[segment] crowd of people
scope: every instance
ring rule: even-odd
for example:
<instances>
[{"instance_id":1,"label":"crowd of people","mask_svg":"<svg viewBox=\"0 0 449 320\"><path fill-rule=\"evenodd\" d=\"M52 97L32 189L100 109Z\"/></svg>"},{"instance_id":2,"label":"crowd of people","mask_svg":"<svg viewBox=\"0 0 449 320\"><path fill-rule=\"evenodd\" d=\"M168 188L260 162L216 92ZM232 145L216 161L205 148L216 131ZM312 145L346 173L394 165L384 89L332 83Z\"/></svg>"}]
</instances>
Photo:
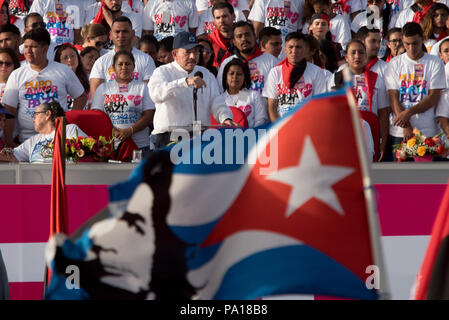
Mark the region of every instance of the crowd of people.
<instances>
[{"instance_id":1,"label":"crowd of people","mask_svg":"<svg viewBox=\"0 0 449 320\"><path fill-rule=\"evenodd\" d=\"M70 110L100 110L109 116L113 125L116 145L130 137L144 153L168 145L173 128L190 126L197 119L207 126L212 122L230 126L242 126L234 120L235 109L244 114L249 127L256 127L283 117L298 104L320 94L337 90L343 86L345 69L352 75L352 89L358 108L374 117L380 129L379 137L371 136L375 161L395 161L393 146L412 137L414 127L426 135L449 134L449 95L446 91L449 51L449 9L446 1L414 0L152 0L0 0L0 130L1 161L35 160L43 137L51 137L53 110L57 104L63 112ZM366 132L371 133L369 123L364 122ZM30 145L30 139L41 142ZM42 120L47 124L43 131Z\"/></svg>"}]
</instances>

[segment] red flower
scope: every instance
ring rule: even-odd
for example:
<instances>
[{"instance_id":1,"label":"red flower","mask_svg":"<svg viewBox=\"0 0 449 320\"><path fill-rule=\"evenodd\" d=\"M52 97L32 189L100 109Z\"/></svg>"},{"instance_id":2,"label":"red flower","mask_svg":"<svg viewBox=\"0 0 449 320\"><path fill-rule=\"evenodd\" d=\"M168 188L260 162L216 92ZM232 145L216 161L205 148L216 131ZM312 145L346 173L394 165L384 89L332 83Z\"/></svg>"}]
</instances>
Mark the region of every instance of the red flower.
<instances>
[{"instance_id":1,"label":"red flower","mask_svg":"<svg viewBox=\"0 0 449 320\"><path fill-rule=\"evenodd\" d=\"M429 146L433 146L435 145L435 141L431 138L426 138L425 140L425 144Z\"/></svg>"},{"instance_id":2,"label":"red flower","mask_svg":"<svg viewBox=\"0 0 449 320\"><path fill-rule=\"evenodd\" d=\"M442 155L445 151L445 149L443 145L439 145L437 148L437 151L438 155Z\"/></svg>"}]
</instances>

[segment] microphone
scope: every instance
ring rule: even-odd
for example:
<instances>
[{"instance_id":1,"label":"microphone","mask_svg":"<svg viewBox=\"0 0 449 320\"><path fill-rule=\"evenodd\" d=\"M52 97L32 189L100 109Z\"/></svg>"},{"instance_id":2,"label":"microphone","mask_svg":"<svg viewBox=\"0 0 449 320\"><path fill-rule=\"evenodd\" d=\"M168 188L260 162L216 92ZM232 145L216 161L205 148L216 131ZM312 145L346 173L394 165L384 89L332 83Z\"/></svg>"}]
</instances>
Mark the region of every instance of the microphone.
<instances>
[{"instance_id":1,"label":"microphone","mask_svg":"<svg viewBox=\"0 0 449 320\"><path fill-rule=\"evenodd\" d=\"M193 91L194 109L194 120L196 123L197 119L197 88L194 88ZM201 71L197 71L194 75L194 77L199 76L201 78L203 78L203 73Z\"/></svg>"}]
</instances>

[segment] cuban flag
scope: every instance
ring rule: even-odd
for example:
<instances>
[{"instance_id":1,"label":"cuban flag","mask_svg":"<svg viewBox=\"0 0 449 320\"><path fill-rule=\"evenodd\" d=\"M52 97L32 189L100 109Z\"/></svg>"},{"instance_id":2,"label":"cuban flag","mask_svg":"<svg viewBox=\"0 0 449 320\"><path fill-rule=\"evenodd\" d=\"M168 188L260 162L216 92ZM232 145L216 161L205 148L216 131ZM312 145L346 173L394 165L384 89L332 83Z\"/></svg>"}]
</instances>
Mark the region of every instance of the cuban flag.
<instances>
[{"instance_id":1,"label":"cuban flag","mask_svg":"<svg viewBox=\"0 0 449 320\"><path fill-rule=\"evenodd\" d=\"M46 259L54 274L46 294L47 299L139 298L154 299L252 299L281 294L309 294L361 299L378 299L380 292L367 286L367 268L376 264L372 241L378 238L368 219L362 172L351 113L346 96L342 92L315 98L267 127L245 131L229 129L212 130L191 140L176 144L170 149L154 153L135 170L129 180L110 188L109 216L83 231L82 236L74 240L60 234L50 239L46 252ZM67 289L67 266L79 267L81 277L77 290ZM230 143L229 136L238 132L247 134L246 144Z\"/></svg>"}]
</instances>

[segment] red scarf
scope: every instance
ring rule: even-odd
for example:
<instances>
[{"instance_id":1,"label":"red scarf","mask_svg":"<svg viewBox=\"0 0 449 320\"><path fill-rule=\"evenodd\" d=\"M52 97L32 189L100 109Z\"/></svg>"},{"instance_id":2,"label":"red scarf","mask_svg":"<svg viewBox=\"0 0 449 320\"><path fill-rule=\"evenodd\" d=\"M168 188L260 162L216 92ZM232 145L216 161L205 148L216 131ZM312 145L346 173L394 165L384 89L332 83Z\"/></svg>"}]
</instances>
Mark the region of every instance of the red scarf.
<instances>
[{"instance_id":1,"label":"red scarf","mask_svg":"<svg viewBox=\"0 0 449 320\"><path fill-rule=\"evenodd\" d=\"M284 59L284 60L280 62L277 66L281 66L282 78L284 85L289 89L294 88L292 87L296 84L291 84L290 82L291 76L293 71L301 73L300 68L295 70L295 66L289 63L287 58ZM307 63L304 59L303 61L302 59L301 64L305 62L304 69L302 72L301 77L302 77L307 67ZM298 80L300 79L299 77Z\"/></svg>"},{"instance_id":2,"label":"red scarf","mask_svg":"<svg viewBox=\"0 0 449 320\"><path fill-rule=\"evenodd\" d=\"M128 3L131 8L132 10L133 8L133 1L132 0L128 0Z\"/></svg>"},{"instance_id":3,"label":"red scarf","mask_svg":"<svg viewBox=\"0 0 449 320\"><path fill-rule=\"evenodd\" d=\"M257 45L255 47L254 53L249 56L245 59L244 60L245 63L247 63L251 60L256 58L262 55L263 53Z\"/></svg>"},{"instance_id":4,"label":"red scarf","mask_svg":"<svg viewBox=\"0 0 449 320\"><path fill-rule=\"evenodd\" d=\"M429 10L430 8L434 3L433 1L430 1L424 8L422 11L418 10L414 13L413 22L415 22L419 24L425 16Z\"/></svg>"},{"instance_id":5,"label":"red scarf","mask_svg":"<svg viewBox=\"0 0 449 320\"><path fill-rule=\"evenodd\" d=\"M377 62L379 60L378 57L376 57L374 58L368 62L368 63L365 67L365 69L370 70L372 66L374 66Z\"/></svg>"},{"instance_id":6,"label":"red scarf","mask_svg":"<svg viewBox=\"0 0 449 320\"><path fill-rule=\"evenodd\" d=\"M447 38L447 34L445 30L443 30L439 35L437 39L435 40L438 41L439 41L445 38L446 36Z\"/></svg>"},{"instance_id":7,"label":"red scarf","mask_svg":"<svg viewBox=\"0 0 449 320\"><path fill-rule=\"evenodd\" d=\"M80 53L84 48L82 45L76 44L74 46Z\"/></svg>"},{"instance_id":8,"label":"red scarf","mask_svg":"<svg viewBox=\"0 0 449 320\"><path fill-rule=\"evenodd\" d=\"M216 67L220 67L219 66L223 60L230 56L230 52L228 50L228 46L230 42L230 39L228 39L224 38L220 31L216 28L214 31L210 33L208 37L209 41L211 41L214 53L214 64L212 64Z\"/></svg>"},{"instance_id":9,"label":"red scarf","mask_svg":"<svg viewBox=\"0 0 449 320\"><path fill-rule=\"evenodd\" d=\"M391 53L390 53L386 60L387 63L390 62L390 61L393 57Z\"/></svg>"},{"instance_id":10,"label":"red scarf","mask_svg":"<svg viewBox=\"0 0 449 320\"><path fill-rule=\"evenodd\" d=\"M341 8L342 12L350 13L349 12L349 8L346 4L347 0L338 0L334 2L336 3L334 4L339 4Z\"/></svg>"},{"instance_id":11,"label":"red scarf","mask_svg":"<svg viewBox=\"0 0 449 320\"><path fill-rule=\"evenodd\" d=\"M105 5L103 1L102 0L100 8L93 20L92 23L99 24L101 24L103 20L104 16L103 18L103 8Z\"/></svg>"}]
</instances>

